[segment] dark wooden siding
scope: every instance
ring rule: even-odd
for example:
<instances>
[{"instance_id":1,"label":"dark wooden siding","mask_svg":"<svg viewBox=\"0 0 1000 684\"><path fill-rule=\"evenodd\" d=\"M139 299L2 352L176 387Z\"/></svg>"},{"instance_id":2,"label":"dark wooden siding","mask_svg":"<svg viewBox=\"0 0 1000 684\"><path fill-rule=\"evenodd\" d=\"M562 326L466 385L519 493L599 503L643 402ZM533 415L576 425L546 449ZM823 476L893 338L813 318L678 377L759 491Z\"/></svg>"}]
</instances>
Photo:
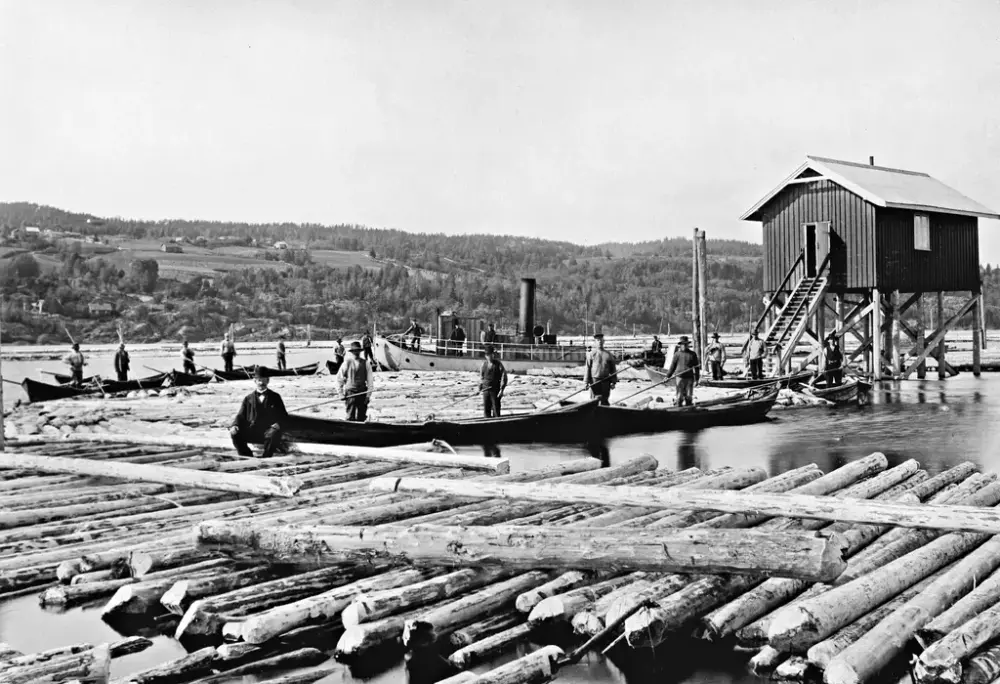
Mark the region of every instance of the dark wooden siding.
<instances>
[{"instance_id":1,"label":"dark wooden siding","mask_svg":"<svg viewBox=\"0 0 1000 684\"><path fill-rule=\"evenodd\" d=\"M930 213L930 251L914 250L914 212L907 210L878 208L877 213L877 226L878 288L883 291L917 292L979 290L978 222L976 217Z\"/></svg>"},{"instance_id":2,"label":"dark wooden siding","mask_svg":"<svg viewBox=\"0 0 1000 684\"><path fill-rule=\"evenodd\" d=\"M803 223L831 221L831 286L836 291L871 288L875 286L875 206L831 181L825 180L813 183L791 184L763 207L764 290L773 293L803 248ZM791 279L792 287L803 274L802 268Z\"/></svg>"}]
</instances>

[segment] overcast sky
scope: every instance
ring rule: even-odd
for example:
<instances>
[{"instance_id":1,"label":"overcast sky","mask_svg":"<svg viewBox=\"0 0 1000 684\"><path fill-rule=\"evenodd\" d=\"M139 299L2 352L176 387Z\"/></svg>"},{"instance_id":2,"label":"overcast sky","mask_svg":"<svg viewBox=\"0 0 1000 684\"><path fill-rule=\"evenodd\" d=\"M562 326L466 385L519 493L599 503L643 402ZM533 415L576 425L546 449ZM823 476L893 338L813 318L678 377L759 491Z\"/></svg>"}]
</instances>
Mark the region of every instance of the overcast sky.
<instances>
[{"instance_id":1,"label":"overcast sky","mask_svg":"<svg viewBox=\"0 0 1000 684\"><path fill-rule=\"evenodd\" d=\"M995 0L617 2L525 0L442 2L420 0L200 1L0 0L0 200L24 200L107 216L262 221L348 222L414 231L515 233L586 243L659 239L703 227L712 236L760 241L760 226L737 218L811 154L925 171L1000 212L1000 4ZM1000 262L1000 222L980 220L982 260Z\"/></svg>"}]
</instances>

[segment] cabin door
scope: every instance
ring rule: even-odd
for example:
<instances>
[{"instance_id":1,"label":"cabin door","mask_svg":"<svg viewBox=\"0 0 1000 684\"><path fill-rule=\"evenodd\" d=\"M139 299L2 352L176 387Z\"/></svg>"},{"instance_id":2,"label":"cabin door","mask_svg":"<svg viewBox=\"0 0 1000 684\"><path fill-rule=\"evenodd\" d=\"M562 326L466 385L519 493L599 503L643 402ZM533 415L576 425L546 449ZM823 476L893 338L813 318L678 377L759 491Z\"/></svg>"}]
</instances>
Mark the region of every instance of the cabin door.
<instances>
[{"instance_id":1,"label":"cabin door","mask_svg":"<svg viewBox=\"0 0 1000 684\"><path fill-rule=\"evenodd\" d=\"M830 221L809 223L803 225L804 235L803 243L804 249L805 276L810 278L818 276L818 270L822 267L830 252Z\"/></svg>"}]
</instances>

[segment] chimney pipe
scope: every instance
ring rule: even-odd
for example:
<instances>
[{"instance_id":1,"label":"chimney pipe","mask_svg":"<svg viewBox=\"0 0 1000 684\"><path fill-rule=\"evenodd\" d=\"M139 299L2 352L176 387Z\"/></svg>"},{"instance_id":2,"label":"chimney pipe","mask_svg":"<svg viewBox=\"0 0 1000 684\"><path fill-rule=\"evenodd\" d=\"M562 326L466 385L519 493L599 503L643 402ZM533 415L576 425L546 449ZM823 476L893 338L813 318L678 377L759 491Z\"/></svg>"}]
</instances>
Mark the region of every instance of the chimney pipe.
<instances>
[{"instance_id":1,"label":"chimney pipe","mask_svg":"<svg viewBox=\"0 0 1000 684\"><path fill-rule=\"evenodd\" d=\"M874 157L875 156L870 156L869 159L869 165L871 166L875 166Z\"/></svg>"},{"instance_id":2,"label":"chimney pipe","mask_svg":"<svg viewBox=\"0 0 1000 684\"><path fill-rule=\"evenodd\" d=\"M535 288L536 282L534 278L522 278L521 282L519 331L524 338L531 338L534 325L535 311Z\"/></svg>"}]
</instances>

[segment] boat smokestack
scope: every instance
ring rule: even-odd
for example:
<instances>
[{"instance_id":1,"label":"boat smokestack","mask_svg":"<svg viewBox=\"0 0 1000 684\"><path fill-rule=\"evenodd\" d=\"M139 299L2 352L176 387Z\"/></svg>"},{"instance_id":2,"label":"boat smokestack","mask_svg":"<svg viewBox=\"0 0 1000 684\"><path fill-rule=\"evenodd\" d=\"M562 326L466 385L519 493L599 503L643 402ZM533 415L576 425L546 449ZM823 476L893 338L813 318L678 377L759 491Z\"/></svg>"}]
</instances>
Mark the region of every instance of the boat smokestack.
<instances>
[{"instance_id":1,"label":"boat smokestack","mask_svg":"<svg viewBox=\"0 0 1000 684\"><path fill-rule=\"evenodd\" d=\"M535 313L535 290L536 282L534 278L521 278L520 305L520 311L519 332L525 337L531 337L534 325Z\"/></svg>"},{"instance_id":2,"label":"boat smokestack","mask_svg":"<svg viewBox=\"0 0 1000 684\"><path fill-rule=\"evenodd\" d=\"M869 159L869 165L871 166L875 166L874 157L875 156L870 156Z\"/></svg>"}]
</instances>

